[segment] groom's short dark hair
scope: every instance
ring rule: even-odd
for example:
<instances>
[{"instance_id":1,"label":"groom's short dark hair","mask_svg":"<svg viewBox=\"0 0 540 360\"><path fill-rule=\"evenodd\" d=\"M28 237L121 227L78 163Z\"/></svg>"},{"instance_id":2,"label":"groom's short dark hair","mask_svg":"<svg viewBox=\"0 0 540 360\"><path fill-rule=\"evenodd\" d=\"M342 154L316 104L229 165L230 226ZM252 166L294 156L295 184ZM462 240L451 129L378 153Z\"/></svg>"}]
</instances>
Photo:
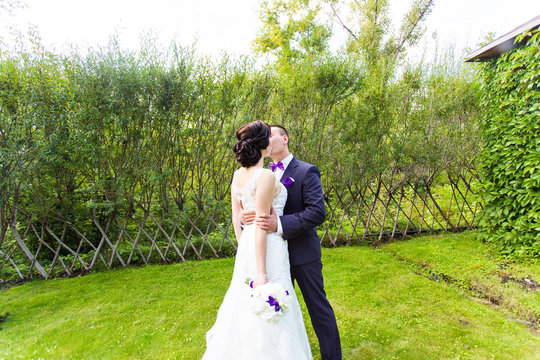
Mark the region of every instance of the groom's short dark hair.
<instances>
[{"instance_id":1,"label":"groom's short dark hair","mask_svg":"<svg viewBox=\"0 0 540 360\"><path fill-rule=\"evenodd\" d=\"M287 135L288 141L288 145L290 145L290 138L287 131L283 126L279 125L270 125L271 129L273 127L280 129L280 133L283 137L283 135Z\"/></svg>"},{"instance_id":2,"label":"groom's short dark hair","mask_svg":"<svg viewBox=\"0 0 540 360\"><path fill-rule=\"evenodd\" d=\"M270 127L275 127L280 129L280 134L283 135L287 135L289 137L287 130L282 126L280 125L270 125Z\"/></svg>"}]
</instances>

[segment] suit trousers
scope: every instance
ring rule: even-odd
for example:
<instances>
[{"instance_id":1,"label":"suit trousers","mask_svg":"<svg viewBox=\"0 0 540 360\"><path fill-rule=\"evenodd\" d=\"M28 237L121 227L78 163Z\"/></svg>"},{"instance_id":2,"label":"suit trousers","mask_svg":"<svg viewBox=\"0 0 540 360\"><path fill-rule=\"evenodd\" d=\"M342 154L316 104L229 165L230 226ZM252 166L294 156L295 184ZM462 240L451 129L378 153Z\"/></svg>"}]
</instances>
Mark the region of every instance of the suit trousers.
<instances>
[{"instance_id":1,"label":"suit trousers","mask_svg":"<svg viewBox=\"0 0 540 360\"><path fill-rule=\"evenodd\" d=\"M309 313L313 327L319 341L322 360L338 360L342 359L341 347L339 333L334 313L332 308L326 297L322 272L322 264L321 259L307 264L297 265L291 266L291 274L293 282L296 281L301 291Z\"/></svg>"}]
</instances>

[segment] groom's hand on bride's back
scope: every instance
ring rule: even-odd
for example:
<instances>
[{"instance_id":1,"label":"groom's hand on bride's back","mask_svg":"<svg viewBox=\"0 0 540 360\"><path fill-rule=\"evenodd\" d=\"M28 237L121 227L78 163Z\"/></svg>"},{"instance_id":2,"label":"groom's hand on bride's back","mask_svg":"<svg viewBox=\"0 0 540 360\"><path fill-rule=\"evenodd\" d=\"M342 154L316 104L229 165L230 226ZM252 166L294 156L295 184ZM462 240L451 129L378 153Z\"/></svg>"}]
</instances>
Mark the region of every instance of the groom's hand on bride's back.
<instances>
[{"instance_id":1,"label":"groom's hand on bride's back","mask_svg":"<svg viewBox=\"0 0 540 360\"><path fill-rule=\"evenodd\" d=\"M241 209L239 213L239 217L241 222L243 226L251 225L252 224L255 222L256 215L255 211L245 211Z\"/></svg>"},{"instance_id":2,"label":"groom's hand on bride's back","mask_svg":"<svg viewBox=\"0 0 540 360\"><path fill-rule=\"evenodd\" d=\"M270 214L263 214L256 216L256 225L260 228L266 231L271 232L276 232L278 227L277 220L278 222L277 215L272 206Z\"/></svg>"},{"instance_id":3,"label":"groom's hand on bride's back","mask_svg":"<svg viewBox=\"0 0 540 360\"><path fill-rule=\"evenodd\" d=\"M257 216L254 211L244 211L242 208L239 213L239 217L242 224L244 226L250 225L256 222L257 226L266 231L271 232L277 232L277 216L272 206L270 214L264 214Z\"/></svg>"}]
</instances>

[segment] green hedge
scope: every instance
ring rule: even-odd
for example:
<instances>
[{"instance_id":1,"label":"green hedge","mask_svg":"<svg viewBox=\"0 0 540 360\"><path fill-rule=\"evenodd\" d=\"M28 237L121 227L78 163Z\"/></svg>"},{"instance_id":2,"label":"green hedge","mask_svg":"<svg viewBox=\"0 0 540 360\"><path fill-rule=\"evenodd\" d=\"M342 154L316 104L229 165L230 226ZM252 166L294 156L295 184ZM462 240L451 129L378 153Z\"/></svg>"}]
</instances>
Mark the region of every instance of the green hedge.
<instances>
[{"instance_id":1,"label":"green hedge","mask_svg":"<svg viewBox=\"0 0 540 360\"><path fill-rule=\"evenodd\" d=\"M124 223L129 232L136 233L148 213L156 217L170 234L177 224L176 236L184 237L193 230L197 236L216 231L216 223L227 224L229 217L230 178L237 166L232 151L235 131L241 123L256 119L286 126L291 134L293 152L298 158L319 165L328 201L335 207L359 199L364 185L384 179L388 183L410 182L415 184L430 183L433 175L449 164L468 164L475 154L478 122L477 79L471 71L450 63L403 65L399 72L396 65L368 66L360 60L342 55L328 55L256 67L254 59L224 57L215 61L197 56L195 52L175 44L162 49L150 39L137 51L122 50L115 41L105 48L90 51L85 55L74 53L58 55L39 47L30 51L0 52L0 250L6 251L12 224L26 236L27 246L34 254L43 243L37 240L41 229L47 227L69 247L88 254L103 238L95 223L108 231L110 238L119 239ZM148 219L143 226L160 241L164 240L153 221ZM43 235L45 243L56 249L58 243L46 230ZM39 259L53 260L54 252L42 248ZM368 192L361 195L368 204L374 196ZM81 244L75 229L89 240ZM26 231L29 222L37 226L37 231ZM350 206L352 216L359 212L358 207ZM68 256L70 252L62 250L60 256Z\"/></svg>"},{"instance_id":2,"label":"green hedge","mask_svg":"<svg viewBox=\"0 0 540 360\"><path fill-rule=\"evenodd\" d=\"M529 37L525 45L503 55L495 61L487 64L484 68L485 79L484 92L482 103L485 110L482 133L484 146L481 155L482 173L484 180L482 198L486 210L480 223L483 228L482 237L500 248L504 254L520 257L532 258L540 256L540 32L537 28L534 32L521 35L519 41Z\"/></svg>"}]
</instances>

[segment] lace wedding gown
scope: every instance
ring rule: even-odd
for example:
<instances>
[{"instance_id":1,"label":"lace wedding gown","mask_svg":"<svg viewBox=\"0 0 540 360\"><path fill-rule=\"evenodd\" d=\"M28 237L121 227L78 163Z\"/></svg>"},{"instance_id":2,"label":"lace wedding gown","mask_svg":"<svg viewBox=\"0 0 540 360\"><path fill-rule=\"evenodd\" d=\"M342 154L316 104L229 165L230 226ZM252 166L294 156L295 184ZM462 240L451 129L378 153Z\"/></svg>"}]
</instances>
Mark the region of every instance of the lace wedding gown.
<instances>
[{"instance_id":1,"label":"lace wedding gown","mask_svg":"<svg viewBox=\"0 0 540 360\"><path fill-rule=\"evenodd\" d=\"M298 301L291 281L287 242L275 233L267 234L267 252L266 269L269 282L277 282L290 292L291 299L288 310L280 320L276 323L266 321L256 315L248 304L251 290L245 282L247 278L255 279L256 271L254 243L255 224L244 227L239 244L231 283L218 312L216 322L206 335L207 348L202 360L273 360L280 359L295 360L312 359L311 352ZM241 201L245 210L255 210L255 194L256 182L261 172L258 169L247 186L241 189L233 187L233 193L237 200ZM280 182L280 194L273 201L273 207L278 216L282 215L287 197L287 191Z\"/></svg>"}]
</instances>

